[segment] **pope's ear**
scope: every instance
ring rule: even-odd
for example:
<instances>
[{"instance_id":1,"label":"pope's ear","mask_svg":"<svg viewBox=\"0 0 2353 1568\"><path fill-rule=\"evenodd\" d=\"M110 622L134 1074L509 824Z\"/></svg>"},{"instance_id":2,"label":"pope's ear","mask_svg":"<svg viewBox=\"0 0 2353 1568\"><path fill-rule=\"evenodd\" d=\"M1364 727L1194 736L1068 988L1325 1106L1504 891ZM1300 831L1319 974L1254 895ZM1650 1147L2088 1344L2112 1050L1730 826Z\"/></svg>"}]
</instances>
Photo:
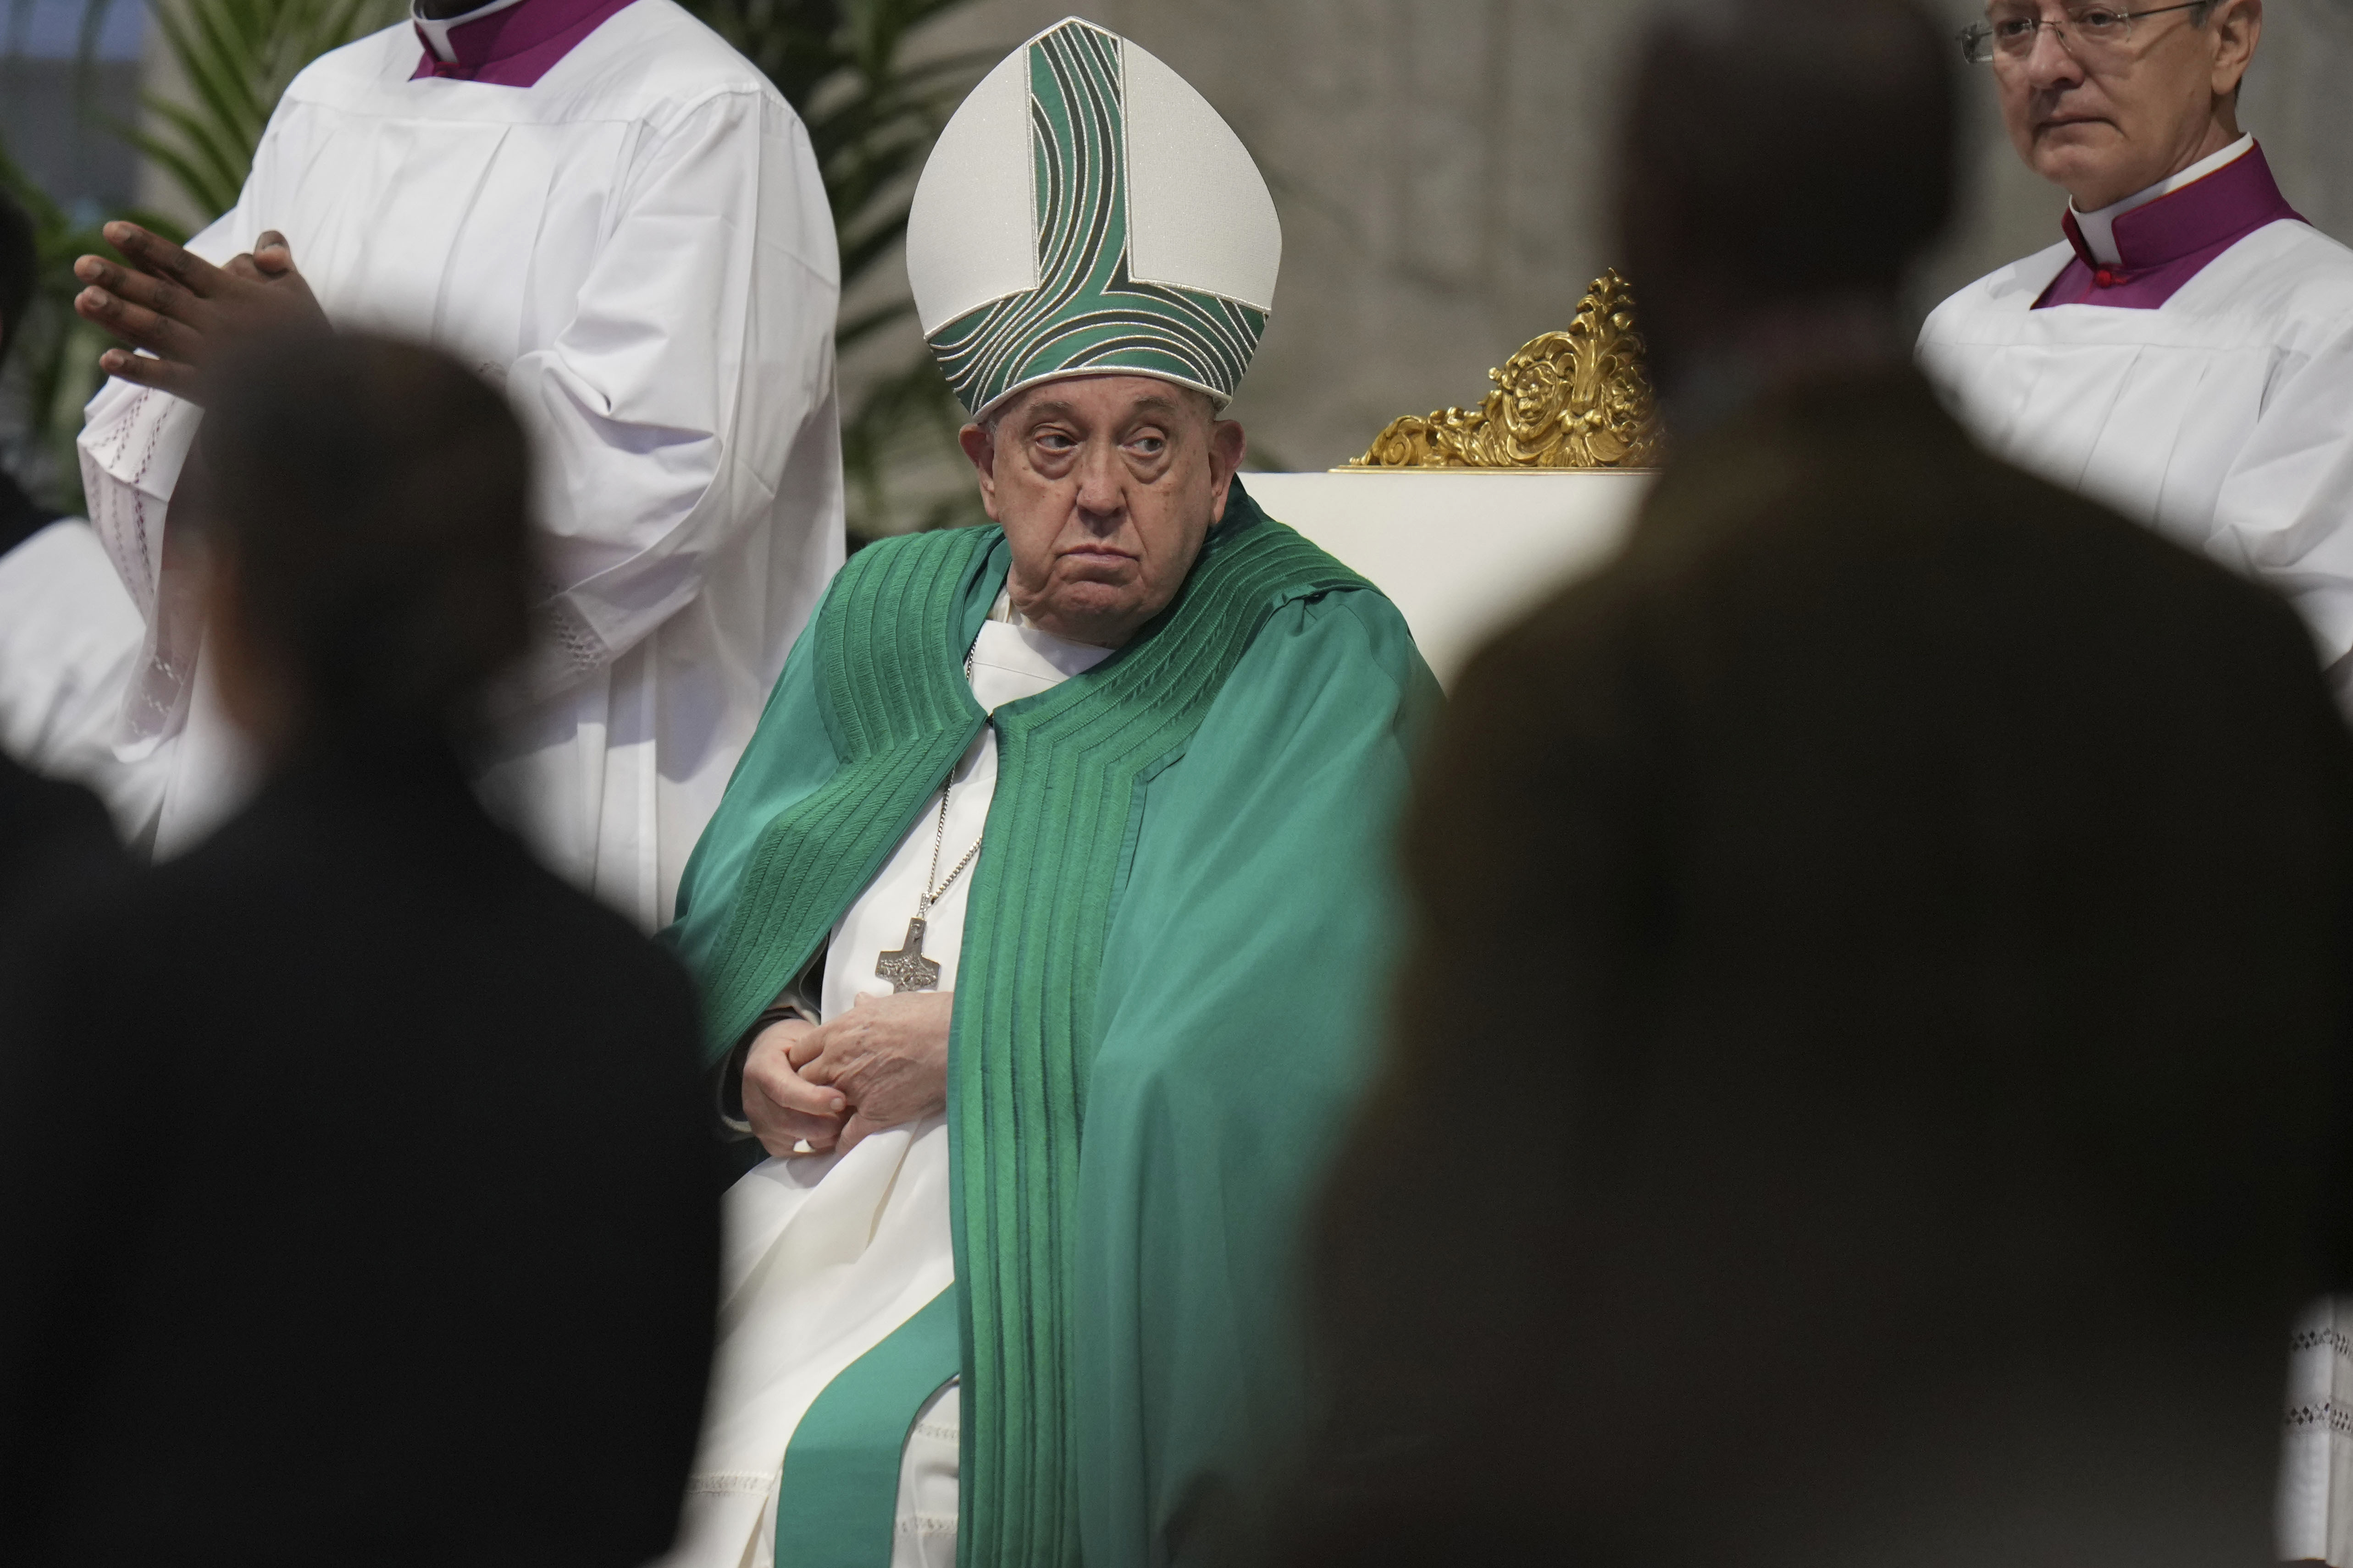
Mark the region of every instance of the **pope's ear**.
<instances>
[{"instance_id":1,"label":"pope's ear","mask_svg":"<svg viewBox=\"0 0 2353 1568\"><path fill-rule=\"evenodd\" d=\"M1213 421L1210 433L1210 445L1213 459L1222 472L1229 475L1239 469L1247 451L1247 440L1245 429L1239 422L1228 419Z\"/></svg>"},{"instance_id":2,"label":"pope's ear","mask_svg":"<svg viewBox=\"0 0 2353 1568\"><path fill-rule=\"evenodd\" d=\"M996 443L991 430L976 423L965 425L959 432L959 445L976 469L985 512L992 521L1000 521L996 509L994 465L996 454Z\"/></svg>"},{"instance_id":3,"label":"pope's ear","mask_svg":"<svg viewBox=\"0 0 2353 1568\"><path fill-rule=\"evenodd\" d=\"M1231 482L1246 450L1246 437L1241 425L1232 420L1213 420L1208 428L1209 466L1211 481L1209 527L1215 527L1223 516L1229 499Z\"/></svg>"},{"instance_id":4,"label":"pope's ear","mask_svg":"<svg viewBox=\"0 0 2353 1568\"><path fill-rule=\"evenodd\" d=\"M1209 447L1214 504L1221 517L1226 501L1228 489L1233 476L1239 469L1247 448L1246 433L1238 422L1221 419L1212 422L1209 430Z\"/></svg>"}]
</instances>

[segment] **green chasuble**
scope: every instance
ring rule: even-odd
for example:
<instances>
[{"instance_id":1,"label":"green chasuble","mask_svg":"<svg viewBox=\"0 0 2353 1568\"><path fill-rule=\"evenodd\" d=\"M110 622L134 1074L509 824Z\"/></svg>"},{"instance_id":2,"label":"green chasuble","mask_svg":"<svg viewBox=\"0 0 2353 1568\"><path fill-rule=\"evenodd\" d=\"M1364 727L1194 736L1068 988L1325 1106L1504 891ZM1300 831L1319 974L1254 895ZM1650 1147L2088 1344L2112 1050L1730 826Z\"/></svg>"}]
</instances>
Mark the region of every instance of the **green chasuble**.
<instances>
[{"instance_id":1,"label":"green chasuble","mask_svg":"<svg viewBox=\"0 0 2353 1568\"><path fill-rule=\"evenodd\" d=\"M967 910L951 1039L949 1128L963 1390L962 1563L1138 1568L1198 1553L1293 1436L1303 1394L1291 1315L1300 1216L1369 1064L1394 929L1389 837L1407 781L1409 738L1439 697L1398 613L1377 590L1258 509L1240 484L1176 600L1131 644L1092 669L997 711L998 777ZM871 545L847 563L786 664L756 735L686 870L671 940L702 983L714 1058L801 969L886 861L985 722L961 664L1008 573L1008 547L994 527L914 535ZM894 1458L913 1406L870 1424ZM876 1568L889 1555L888 1519L874 1536Z\"/></svg>"}]
</instances>

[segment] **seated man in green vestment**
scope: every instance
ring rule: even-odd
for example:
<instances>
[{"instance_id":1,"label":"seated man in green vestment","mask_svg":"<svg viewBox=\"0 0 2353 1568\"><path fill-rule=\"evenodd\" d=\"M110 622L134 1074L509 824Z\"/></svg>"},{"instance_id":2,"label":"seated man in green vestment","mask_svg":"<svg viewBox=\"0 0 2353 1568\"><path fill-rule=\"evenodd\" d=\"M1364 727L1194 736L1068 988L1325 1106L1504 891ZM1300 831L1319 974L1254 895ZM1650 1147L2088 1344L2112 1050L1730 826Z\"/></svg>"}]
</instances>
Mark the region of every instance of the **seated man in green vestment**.
<instances>
[{"instance_id":1,"label":"seated man in green vestment","mask_svg":"<svg viewBox=\"0 0 2353 1568\"><path fill-rule=\"evenodd\" d=\"M758 731L685 874L672 942L702 980L722 1115L770 1155L731 1191L720 1361L675 1564L1135 1564L1201 1559L1235 1519L1303 1402L1286 1311L1297 1219L1359 1083L1391 933L1388 847L1414 724L1438 694L1398 613L1377 591L1254 506L1236 476L1244 433L1219 416L1264 329L1281 251L1272 205L1251 161L1215 111L1166 66L1113 34L1073 19L1035 37L981 81L926 164L908 230L910 277L925 334L975 421L962 432L993 526L887 540L851 559L788 659Z\"/></svg>"}]
</instances>

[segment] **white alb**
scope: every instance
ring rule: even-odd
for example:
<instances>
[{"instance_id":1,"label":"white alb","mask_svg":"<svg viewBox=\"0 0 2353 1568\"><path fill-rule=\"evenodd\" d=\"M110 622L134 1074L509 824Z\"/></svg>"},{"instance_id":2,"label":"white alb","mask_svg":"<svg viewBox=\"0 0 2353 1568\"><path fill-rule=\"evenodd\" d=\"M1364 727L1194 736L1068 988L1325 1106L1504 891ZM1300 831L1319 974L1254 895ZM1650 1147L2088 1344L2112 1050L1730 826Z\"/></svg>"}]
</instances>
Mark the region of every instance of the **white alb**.
<instances>
[{"instance_id":1,"label":"white alb","mask_svg":"<svg viewBox=\"0 0 2353 1568\"><path fill-rule=\"evenodd\" d=\"M842 500L832 337L839 287L836 235L805 128L758 70L670 0L633 0L527 88L413 76L421 48L406 21L322 58L294 79L276 110L238 204L191 244L218 263L277 228L334 323L404 335L444 348L504 390L534 441L544 553L541 639L508 741L481 780L555 868L650 929L669 920L677 880L799 630L842 554ZM200 416L178 399L115 381L92 400L80 445L92 521L146 622L146 645L125 707L125 751L174 745L156 847L168 855L200 837L236 805L243 786L237 742L209 699L201 667L202 627L162 523Z\"/></svg>"}]
</instances>

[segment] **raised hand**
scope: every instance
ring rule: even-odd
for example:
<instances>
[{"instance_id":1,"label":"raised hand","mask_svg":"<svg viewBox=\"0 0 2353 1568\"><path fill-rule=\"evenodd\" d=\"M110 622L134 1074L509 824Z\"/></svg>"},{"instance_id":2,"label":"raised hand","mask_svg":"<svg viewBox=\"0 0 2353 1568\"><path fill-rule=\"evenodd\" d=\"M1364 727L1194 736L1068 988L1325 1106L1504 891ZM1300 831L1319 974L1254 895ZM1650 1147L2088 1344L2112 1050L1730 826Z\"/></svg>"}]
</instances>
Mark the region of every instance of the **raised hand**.
<instances>
[{"instance_id":1,"label":"raised hand","mask_svg":"<svg viewBox=\"0 0 2353 1568\"><path fill-rule=\"evenodd\" d=\"M121 220L105 226L104 236L130 263L126 266L92 254L79 258L74 271L85 286L75 299L76 312L129 346L102 353L100 366L111 375L199 401L200 374L210 360L238 338L264 331L328 326L327 320L293 261L289 244L276 230L263 233L254 249L218 268L135 224Z\"/></svg>"}]
</instances>

